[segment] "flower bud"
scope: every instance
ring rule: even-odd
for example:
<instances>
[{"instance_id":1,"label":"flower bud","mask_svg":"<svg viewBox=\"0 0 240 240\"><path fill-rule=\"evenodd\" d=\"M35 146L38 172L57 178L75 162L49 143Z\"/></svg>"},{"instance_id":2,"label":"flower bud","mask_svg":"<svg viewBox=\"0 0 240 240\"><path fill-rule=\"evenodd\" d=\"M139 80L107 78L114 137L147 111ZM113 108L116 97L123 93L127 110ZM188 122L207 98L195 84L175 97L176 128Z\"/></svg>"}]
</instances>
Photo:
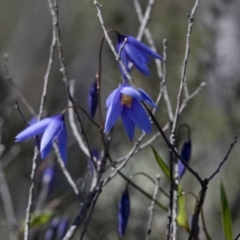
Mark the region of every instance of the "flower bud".
<instances>
[{"instance_id":1,"label":"flower bud","mask_svg":"<svg viewBox=\"0 0 240 240\"><path fill-rule=\"evenodd\" d=\"M186 140L183 145L181 152L181 157L188 163L190 162L191 154L191 150L192 146L190 138L189 140ZM178 169L179 179L181 179L182 178L184 174L186 169L182 162L179 159L178 162Z\"/></svg>"},{"instance_id":2,"label":"flower bud","mask_svg":"<svg viewBox=\"0 0 240 240\"><path fill-rule=\"evenodd\" d=\"M91 117L93 118L95 115L98 103L98 99L97 84L95 80L90 87L88 98L88 110Z\"/></svg>"},{"instance_id":3,"label":"flower bud","mask_svg":"<svg viewBox=\"0 0 240 240\"><path fill-rule=\"evenodd\" d=\"M123 193L119 204L118 221L118 228L120 236L123 237L126 229L130 213L130 200L129 196L128 187L126 187L125 191Z\"/></svg>"}]
</instances>

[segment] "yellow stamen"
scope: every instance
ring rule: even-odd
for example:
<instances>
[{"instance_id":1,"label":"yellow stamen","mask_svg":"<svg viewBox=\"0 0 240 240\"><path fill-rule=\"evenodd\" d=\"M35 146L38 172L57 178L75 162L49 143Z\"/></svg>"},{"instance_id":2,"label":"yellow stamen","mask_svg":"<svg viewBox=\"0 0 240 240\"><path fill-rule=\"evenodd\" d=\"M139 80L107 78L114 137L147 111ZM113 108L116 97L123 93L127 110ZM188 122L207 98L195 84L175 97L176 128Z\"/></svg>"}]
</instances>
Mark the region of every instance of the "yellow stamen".
<instances>
[{"instance_id":1,"label":"yellow stamen","mask_svg":"<svg viewBox=\"0 0 240 240\"><path fill-rule=\"evenodd\" d=\"M132 97L127 95L122 94L121 105L126 105L129 109L132 105Z\"/></svg>"}]
</instances>

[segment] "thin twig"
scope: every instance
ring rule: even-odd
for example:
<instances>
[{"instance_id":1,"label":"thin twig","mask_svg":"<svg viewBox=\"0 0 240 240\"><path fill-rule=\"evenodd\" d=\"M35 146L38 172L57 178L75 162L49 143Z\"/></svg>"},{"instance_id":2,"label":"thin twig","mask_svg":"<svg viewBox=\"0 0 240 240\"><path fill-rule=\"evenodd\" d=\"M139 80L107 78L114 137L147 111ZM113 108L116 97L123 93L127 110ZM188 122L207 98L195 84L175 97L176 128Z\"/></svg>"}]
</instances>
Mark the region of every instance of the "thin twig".
<instances>
[{"instance_id":1,"label":"thin twig","mask_svg":"<svg viewBox=\"0 0 240 240\"><path fill-rule=\"evenodd\" d=\"M76 232L76 231L78 227L83 221L85 217L87 210L90 206L96 194L99 191L96 187L94 190L89 192L86 199L82 205L82 206L78 215L75 219L73 223L65 235L63 239L64 240L68 240L72 239L72 238Z\"/></svg>"},{"instance_id":2,"label":"thin twig","mask_svg":"<svg viewBox=\"0 0 240 240\"><path fill-rule=\"evenodd\" d=\"M75 195L78 196L79 196L79 192L77 187L68 171L67 170L65 166L64 162L61 157L59 150L59 149L56 143L53 144L55 154L56 154L58 162L62 170L62 171L66 178L68 182L71 186L74 191Z\"/></svg>"},{"instance_id":3,"label":"thin twig","mask_svg":"<svg viewBox=\"0 0 240 240\"><path fill-rule=\"evenodd\" d=\"M149 0L148 2L144 16L143 17L141 13L141 18L140 22L141 24L138 32L137 39L140 41L141 40L143 36L145 31L146 31L148 22L150 18L154 4L155 4L155 0Z\"/></svg>"},{"instance_id":4,"label":"thin twig","mask_svg":"<svg viewBox=\"0 0 240 240\"><path fill-rule=\"evenodd\" d=\"M163 41L163 68L165 67L165 71L164 68L162 71L161 62L159 59L155 59L155 63L157 68L157 74L160 80L161 79L162 79L161 83L163 87L163 93L165 102L167 107L169 118L169 119L172 123L173 117L172 105L169 97L168 92L166 85L166 60L167 60L166 55L167 45L167 41L165 38ZM144 32L146 38L153 51L157 52L156 46L152 36L148 28L146 28ZM145 16L143 17L141 6L139 2L139 0L133 0L137 15L140 23L145 19ZM150 2L150 0L149 0L149 4Z\"/></svg>"},{"instance_id":5,"label":"thin twig","mask_svg":"<svg viewBox=\"0 0 240 240\"><path fill-rule=\"evenodd\" d=\"M198 95L204 86L206 86L206 83L204 82L202 82L199 86L192 94L188 95L188 97L184 99L181 105L180 110L179 112L181 113L187 105L191 99L192 99L197 95Z\"/></svg>"},{"instance_id":6,"label":"thin twig","mask_svg":"<svg viewBox=\"0 0 240 240\"><path fill-rule=\"evenodd\" d=\"M235 137L233 142L232 142L228 151L226 155L222 161L220 163L218 167L214 173L209 177L208 178L209 183L215 176L218 172L219 173L224 163L225 163L229 156L234 146L237 142L238 141L238 137Z\"/></svg>"},{"instance_id":7,"label":"thin twig","mask_svg":"<svg viewBox=\"0 0 240 240\"><path fill-rule=\"evenodd\" d=\"M191 14L188 19L189 20L186 41L185 53L183 63L182 71L181 75L179 91L177 97L177 103L174 116L171 133L170 138L170 142L173 146L175 142L175 133L178 119L181 105L181 101L184 88L185 90L186 99L188 96L188 92L186 82L186 74L187 66L190 50L190 41L193 24L194 16L198 6L200 0L196 0L195 4L192 9ZM172 235L172 239L174 240L176 239L177 231L177 202L178 196L177 192L178 180L178 164L176 158L172 158L173 161L174 159L174 169L175 175L174 173L176 187L174 189L173 205L172 214L172 228L173 226Z\"/></svg>"},{"instance_id":8,"label":"thin twig","mask_svg":"<svg viewBox=\"0 0 240 240\"><path fill-rule=\"evenodd\" d=\"M24 240L29 240L29 233L30 225L31 215L31 211L33 204L33 195L35 187L35 177L36 173L37 165L36 161L39 153L38 148L36 145L34 148L34 154L32 160L32 168L30 177L31 179L31 184L29 190L28 204L26 210L25 224L24 233Z\"/></svg>"},{"instance_id":9,"label":"thin twig","mask_svg":"<svg viewBox=\"0 0 240 240\"><path fill-rule=\"evenodd\" d=\"M52 17L52 18L56 20L57 21L53 22L56 36L56 40L58 49L58 56L61 68L60 67L60 71L62 74L62 79L65 84L67 92L68 99L71 103L71 105L75 105L75 102L70 92L69 81L65 61L62 44L61 41L61 33L59 24L58 13L58 1L56 0L47 0ZM79 128L80 132L82 135L89 153L88 155L92 158L93 158L92 154L91 154L89 142L87 136L83 127L83 124L79 114L75 107L73 109L76 117L79 124ZM87 149L81 149L84 151Z\"/></svg>"},{"instance_id":10,"label":"thin twig","mask_svg":"<svg viewBox=\"0 0 240 240\"><path fill-rule=\"evenodd\" d=\"M15 101L15 107L19 114L22 120L26 125L27 126L29 126L29 124L25 117L24 116L19 106L19 105L18 101Z\"/></svg>"},{"instance_id":11,"label":"thin twig","mask_svg":"<svg viewBox=\"0 0 240 240\"><path fill-rule=\"evenodd\" d=\"M50 73L51 71L54 58L54 55L56 47L56 34L55 27L57 20L56 16L54 15L52 15L52 42L50 46L50 53L47 68L44 78L43 92L42 93L40 106L39 111L38 120L40 120L43 112L43 110L45 103L47 95L47 87L49 79Z\"/></svg>"},{"instance_id":12,"label":"thin twig","mask_svg":"<svg viewBox=\"0 0 240 240\"><path fill-rule=\"evenodd\" d=\"M150 176L147 174L143 172L136 172L138 173L134 173L134 174L130 176L130 180L131 179L136 176L139 175L145 176L146 177L154 184L155 184L155 180ZM159 191L161 191L168 199L170 197L159 185Z\"/></svg>"},{"instance_id":13,"label":"thin twig","mask_svg":"<svg viewBox=\"0 0 240 240\"><path fill-rule=\"evenodd\" d=\"M56 43L56 33L55 28L57 20L56 16L52 14L52 29L53 27L52 34L52 42L50 48L50 52L47 69L44 78L44 82L40 105L39 110L38 117L38 121L41 119L45 102L47 95L47 89L50 72L51 72L54 55ZM35 184L36 164L37 157L38 153L37 147L35 147L35 151L33 159L33 163L31 177L32 184L30 188L29 197L29 203L27 209L26 217L25 234L25 240L29 240L29 225L31 217L31 208L33 199L33 195Z\"/></svg>"},{"instance_id":14,"label":"thin twig","mask_svg":"<svg viewBox=\"0 0 240 240\"><path fill-rule=\"evenodd\" d=\"M14 240L15 238L16 231L18 227L17 224L17 222L14 211L13 204L10 192L8 186L5 176L2 166L2 158L1 160L2 152L0 148L0 191L6 217L9 229L10 237L11 240ZM2 137L2 127L3 121L0 117L0 145L1 147Z\"/></svg>"},{"instance_id":15,"label":"thin twig","mask_svg":"<svg viewBox=\"0 0 240 240\"><path fill-rule=\"evenodd\" d=\"M149 240L150 238L150 237L152 230L152 225L153 215L155 203L158 193L159 187L159 183L160 177L158 174L156 177L155 183L155 187L154 191L153 196L150 207L149 208L149 214L148 229L147 233L146 240Z\"/></svg>"},{"instance_id":16,"label":"thin twig","mask_svg":"<svg viewBox=\"0 0 240 240\"><path fill-rule=\"evenodd\" d=\"M105 22L104 24L103 18L101 13L101 9L102 5L98 2L95 0L94 0L94 4L96 7L97 11L97 15L98 17L103 30L105 38L109 45L115 57L117 62L119 62L120 65L129 82L131 83L131 85L137 89L137 88L134 83L132 78L128 72L125 65L123 63L121 59L115 49L114 45L113 45L111 40L108 35L108 33L105 27Z\"/></svg>"},{"instance_id":17,"label":"thin twig","mask_svg":"<svg viewBox=\"0 0 240 240\"><path fill-rule=\"evenodd\" d=\"M68 112L69 122L72 129L72 132L76 139L80 148L84 152L87 157L90 157L90 153L88 148L86 146L80 134L79 134L77 126L75 122L74 116L74 112L73 108L69 108ZM69 85L70 83L70 93L73 97L74 93L74 88L75 82L74 80L70 80ZM68 101L68 105L70 106L72 105L71 101Z\"/></svg>"},{"instance_id":18,"label":"thin twig","mask_svg":"<svg viewBox=\"0 0 240 240\"><path fill-rule=\"evenodd\" d=\"M123 50L124 49L127 42L127 38L124 38L123 44L122 45L119 50L118 58L116 59L120 59L121 54Z\"/></svg>"},{"instance_id":19,"label":"thin twig","mask_svg":"<svg viewBox=\"0 0 240 240\"><path fill-rule=\"evenodd\" d=\"M173 142L175 137L175 132L178 118L180 110L181 104L181 100L183 89L186 84L185 80L186 76L186 72L188 61L190 50L190 41L193 24L195 13L199 4L199 0L196 0L191 12L191 13L188 19L189 19L187 34L186 41L185 55L184 57L182 70L180 84L179 90L177 98L177 104L176 108L173 122L171 135L170 138L171 142Z\"/></svg>"},{"instance_id":20,"label":"thin twig","mask_svg":"<svg viewBox=\"0 0 240 240\"><path fill-rule=\"evenodd\" d=\"M188 170L189 171L191 172L201 185L203 184L203 180L202 179L197 172L192 169L188 164L181 156L170 142L165 134L163 130L152 113L151 111L143 101L142 103L147 111L151 117L151 118L156 126L158 130L161 134L163 138L169 149L174 154L176 158L180 158L179 159Z\"/></svg>"},{"instance_id":21,"label":"thin twig","mask_svg":"<svg viewBox=\"0 0 240 240\"><path fill-rule=\"evenodd\" d=\"M95 207L97 201L102 191L101 188L100 188L98 192L96 194L95 198L93 200L92 204L88 218L85 223L85 225L81 235L80 240L81 240L83 239L85 234L87 230L87 227L89 223Z\"/></svg>"},{"instance_id":22,"label":"thin twig","mask_svg":"<svg viewBox=\"0 0 240 240\"><path fill-rule=\"evenodd\" d=\"M220 163L219 166L215 172L208 178L204 179L202 186L202 188L199 194L200 195L195 212L193 216L193 218L191 226L191 231L188 240L192 240L197 235L198 231L198 227L199 217L204 201L208 186L209 183L213 178L220 170L223 164L225 163L229 156L231 152L237 141L237 137L235 137L228 150L227 153L223 159Z\"/></svg>"}]
</instances>

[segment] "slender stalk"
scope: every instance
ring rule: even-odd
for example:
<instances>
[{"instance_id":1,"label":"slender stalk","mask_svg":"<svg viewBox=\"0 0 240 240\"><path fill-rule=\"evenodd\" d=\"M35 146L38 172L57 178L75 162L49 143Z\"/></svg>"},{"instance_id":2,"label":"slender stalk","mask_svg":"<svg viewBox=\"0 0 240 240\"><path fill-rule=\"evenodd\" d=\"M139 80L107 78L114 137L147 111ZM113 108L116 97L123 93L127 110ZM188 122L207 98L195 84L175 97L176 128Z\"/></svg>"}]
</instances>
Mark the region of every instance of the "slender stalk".
<instances>
[{"instance_id":1,"label":"slender stalk","mask_svg":"<svg viewBox=\"0 0 240 240\"><path fill-rule=\"evenodd\" d=\"M160 177L158 174L156 177L155 183L155 187L154 191L153 196L150 207L149 208L149 215L148 228L147 233L146 240L149 240L150 238L151 233L152 231L152 227L153 215L155 203L158 193L159 187L159 183Z\"/></svg>"}]
</instances>

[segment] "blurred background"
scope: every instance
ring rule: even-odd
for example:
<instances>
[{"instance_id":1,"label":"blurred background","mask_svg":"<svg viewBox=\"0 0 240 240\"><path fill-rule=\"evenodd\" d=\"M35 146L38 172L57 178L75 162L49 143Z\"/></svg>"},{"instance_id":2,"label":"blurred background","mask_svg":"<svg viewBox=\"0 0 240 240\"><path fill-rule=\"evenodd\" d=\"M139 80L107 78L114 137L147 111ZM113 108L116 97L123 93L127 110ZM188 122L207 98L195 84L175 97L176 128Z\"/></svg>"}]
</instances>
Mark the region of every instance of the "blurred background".
<instances>
[{"instance_id":1,"label":"blurred background","mask_svg":"<svg viewBox=\"0 0 240 240\"><path fill-rule=\"evenodd\" d=\"M187 80L190 93L196 89L202 81L207 83L206 87L191 101L178 122L188 124L191 129L192 151L191 166L204 178L209 176L216 168L225 155L234 137L239 134L240 102L240 47L240 1L236 0L201 1L196 14L191 41L191 50L187 72ZM12 79L37 112L39 107L45 73L47 66L52 35L52 21L47 1L37 0L0 0L0 56L1 60L0 85L0 115L3 120L2 135L2 144L5 148L1 160L2 166L11 195L17 222L13 226L19 229L18 236L21 240L21 229L24 221L30 183L30 177L34 140L14 145L14 138L25 126L14 106L14 101L18 100L22 111L27 120L33 118L5 79L4 62L4 54L9 53L9 69ZM77 103L86 108L89 88L93 81L98 65L97 60L102 31L93 1L85 0L59 0L59 14L62 42L69 79L75 79L76 86L74 97ZM184 54L187 28L187 16L191 11L195 1L162 0L156 2L148 26L153 36L159 53L162 54L162 39L168 39L167 63L167 85L171 101L175 110L176 96L178 91ZM79 203L58 166L54 164L54 158L51 154L45 161L38 160L37 185L34 197L34 205L35 213L47 209L52 211L56 216L51 224L61 219L72 222L79 209ZM237 144L220 173L210 183L204 206L204 210L207 227L212 239L224 239L221 224L219 178L223 181L226 189L232 214L234 237L239 233L240 217L240 190L238 182L240 181L239 144ZM123 179L116 177L104 189L99 199L84 239L118 239L117 216L119 202L126 185ZM132 0L101 0L103 17L107 28L114 28L125 34L136 36L139 29L139 23ZM124 239L145 239L149 214L150 200L130 186L131 212L129 222ZM78 147L67 121L69 146L67 167L79 187L83 200L88 189L91 179L87 165L87 159ZM56 53L49 83L45 114L53 115L58 113L67 106L66 90L59 69L60 68ZM161 187L169 192L169 184L154 158L150 146L134 156L123 171L128 176L141 170L155 178L156 174L161 174ZM106 43L103 52L102 103L105 116L105 99L118 84L120 79L119 67ZM131 148L141 134L138 129L133 142L130 143L119 120L115 128L111 149L112 158L124 156ZM156 67L153 61L151 65L151 77L147 78L134 69L132 75L137 85L147 91L154 100L157 96L160 80L156 73ZM152 239L164 239L168 213L156 206L153 220ZM92 147L100 151L102 146L98 130L82 115L85 128ZM181 181L183 189L198 194L200 188L198 181L187 171ZM10 239L2 200L0 196L0 232L1 240ZM38 220L31 233L33 239L43 239L50 226L50 223L42 224ZM162 139L158 138L153 145L165 162L169 162L168 150ZM152 183L139 175L133 181L152 195L154 187ZM165 102L161 101L156 117L163 127L168 120ZM190 221L195 201L192 197L186 195L186 210ZM53 166L54 178L49 189L44 186L48 181L46 170ZM179 228L179 239L186 239L188 235L185 230ZM168 207L168 200L160 193L158 200ZM205 239L200 222L200 239ZM140 0L144 12L147 0ZM74 239L80 239L81 227ZM181 146L187 135L182 134ZM111 37L115 42L116 36L111 33Z\"/></svg>"}]
</instances>

